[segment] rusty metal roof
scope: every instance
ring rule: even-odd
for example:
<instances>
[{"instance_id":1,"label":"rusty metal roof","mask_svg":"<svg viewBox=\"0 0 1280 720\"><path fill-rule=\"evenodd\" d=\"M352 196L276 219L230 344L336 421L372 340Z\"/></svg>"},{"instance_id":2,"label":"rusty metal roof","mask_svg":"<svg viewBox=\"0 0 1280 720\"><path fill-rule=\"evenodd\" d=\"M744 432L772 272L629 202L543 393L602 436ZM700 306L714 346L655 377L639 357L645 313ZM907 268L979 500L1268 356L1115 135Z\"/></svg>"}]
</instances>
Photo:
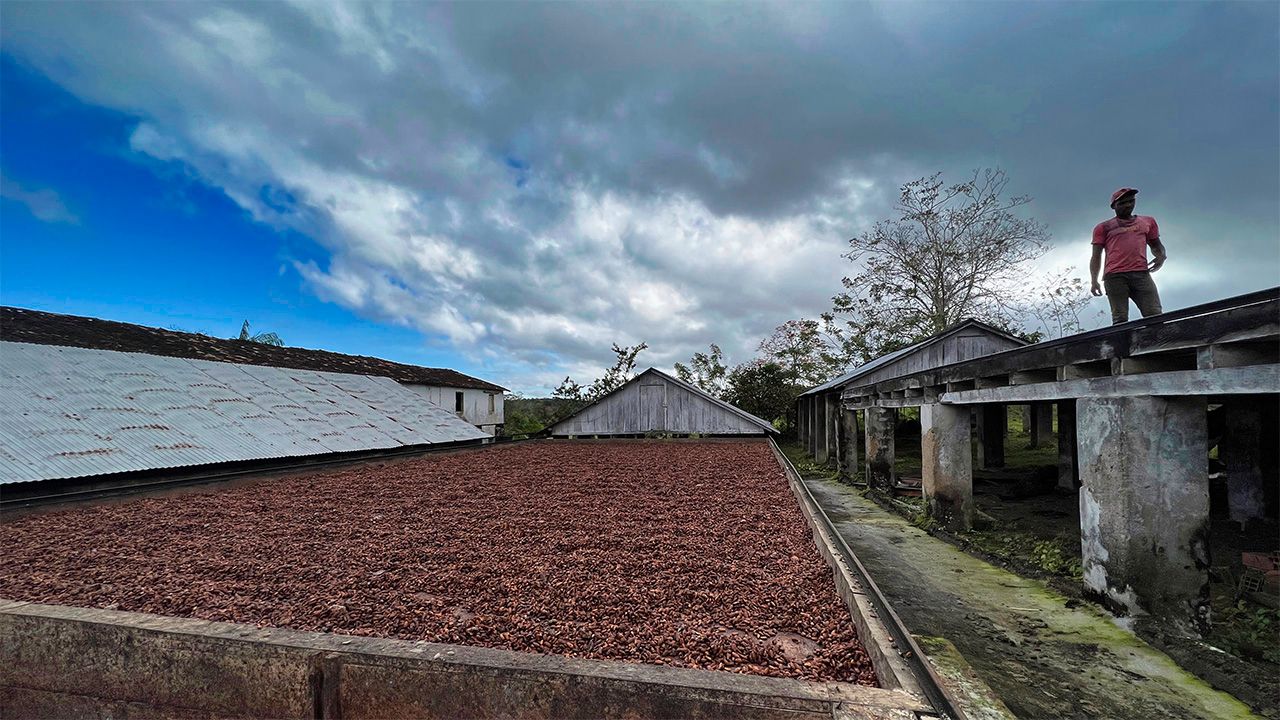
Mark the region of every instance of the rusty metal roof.
<instances>
[{"instance_id":1,"label":"rusty metal roof","mask_svg":"<svg viewBox=\"0 0 1280 720\"><path fill-rule=\"evenodd\" d=\"M484 439L486 433L389 378L269 367L133 353L0 341L0 484L189 466Z\"/></svg>"},{"instance_id":2,"label":"rusty metal roof","mask_svg":"<svg viewBox=\"0 0 1280 720\"><path fill-rule=\"evenodd\" d=\"M86 317L52 313L13 307L0 307L0 340L109 350L234 363L387 377L405 383L503 392L504 387L448 369L416 366L365 356L350 355L322 350L276 346Z\"/></svg>"}]
</instances>

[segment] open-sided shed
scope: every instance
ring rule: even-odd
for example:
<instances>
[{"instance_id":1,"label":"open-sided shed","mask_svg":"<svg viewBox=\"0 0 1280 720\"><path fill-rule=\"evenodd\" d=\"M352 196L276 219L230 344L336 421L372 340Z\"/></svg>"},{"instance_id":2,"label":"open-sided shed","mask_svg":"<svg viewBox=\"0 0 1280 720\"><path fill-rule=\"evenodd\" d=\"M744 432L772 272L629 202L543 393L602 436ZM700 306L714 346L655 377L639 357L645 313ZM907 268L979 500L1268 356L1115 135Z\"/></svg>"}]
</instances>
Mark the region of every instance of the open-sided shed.
<instances>
[{"instance_id":1,"label":"open-sided shed","mask_svg":"<svg viewBox=\"0 0 1280 720\"><path fill-rule=\"evenodd\" d=\"M607 394L574 414L552 425L550 433L554 437L639 435L650 433L738 436L771 434L776 432L769 422L718 399L697 387L650 367L613 392Z\"/></svg>"},{"instance_id":2,"label":"open-sided shed","mask_svg":"<svg viewBox=\"0 0 1280 720\"><path fill-rule=\"evenodd\" d=\"M903 376L1024 346L1026 341L978 320L966 319L923 341L875 359L800 395L797 401L797 421L799 438L819 464L835 461L842 471L853 471L857 466L857 422L854 413L840 411L840 395L847 388ZM867 447L892 440L893 427L887 413L879 413L869 419L865 429ZM885 469L867 465L867 475Z\"/></svg>"}]
</instances>

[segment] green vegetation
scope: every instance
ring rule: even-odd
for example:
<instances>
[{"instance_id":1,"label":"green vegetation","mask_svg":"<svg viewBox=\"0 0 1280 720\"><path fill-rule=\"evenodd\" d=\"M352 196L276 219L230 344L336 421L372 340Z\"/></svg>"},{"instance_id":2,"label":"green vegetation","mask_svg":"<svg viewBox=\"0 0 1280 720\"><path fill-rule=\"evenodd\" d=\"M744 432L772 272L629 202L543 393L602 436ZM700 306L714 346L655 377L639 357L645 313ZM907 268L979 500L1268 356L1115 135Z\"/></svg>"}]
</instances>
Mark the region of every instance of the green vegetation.
<instances>
[{"instance_id":1,"label":"green vegetation","mask_svg":"<svg viewBox=\"0 0 1280 720\"><path fill-rule=\"evenodd\" d=\"M1280 610L1264 607L1242 599L1235 599L1235 583L1213 583L1211 605L1214 609L1211 629L1206 639L1210 644L1243 659L1254 661L1261 660L1280 665Z\"/></svg>"}]
</instances>

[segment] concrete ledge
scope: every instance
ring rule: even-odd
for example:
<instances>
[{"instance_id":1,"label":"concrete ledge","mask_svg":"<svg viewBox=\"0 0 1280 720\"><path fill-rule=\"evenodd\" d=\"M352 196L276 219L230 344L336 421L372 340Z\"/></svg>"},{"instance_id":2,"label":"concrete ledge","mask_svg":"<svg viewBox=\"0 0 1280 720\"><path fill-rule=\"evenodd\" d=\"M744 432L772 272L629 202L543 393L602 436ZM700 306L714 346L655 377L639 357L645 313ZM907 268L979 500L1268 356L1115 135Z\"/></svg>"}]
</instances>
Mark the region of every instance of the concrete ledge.
<instances>
[{"instance_id":1,"label":"concrete ledge","mask_svg":"<svg viewBox=\"0 0 1280 720\"><path fill-rule=\"evenodd\" d=\"M772 446L775 457L786 474L793 493L809 525L817 547L831 569L837 590L844 601L858 632L859 639L869 655L882 688L898 690L914 698L925 708L929 706L913 673L901 656L897 644L881 620L856 575L849 566L849 562L839 551L834 540L818 517L819 510L813 504L802 486L803 481L792 472L776 442Z\"/></svg>"},{"instance_id":2,"label":"concrete ledge","mask_svg":"<svg viewBox=\"0 0 1280 720\"><path fill-rule=\"evenodd\" d=\"M648 665L579 659L412 641L356 637L113 611L0 601L0 717L289 717L310 718L469 717L912 718L929 708L906 692L838 683L820 683Z\"/></svg>"}]
</instances>

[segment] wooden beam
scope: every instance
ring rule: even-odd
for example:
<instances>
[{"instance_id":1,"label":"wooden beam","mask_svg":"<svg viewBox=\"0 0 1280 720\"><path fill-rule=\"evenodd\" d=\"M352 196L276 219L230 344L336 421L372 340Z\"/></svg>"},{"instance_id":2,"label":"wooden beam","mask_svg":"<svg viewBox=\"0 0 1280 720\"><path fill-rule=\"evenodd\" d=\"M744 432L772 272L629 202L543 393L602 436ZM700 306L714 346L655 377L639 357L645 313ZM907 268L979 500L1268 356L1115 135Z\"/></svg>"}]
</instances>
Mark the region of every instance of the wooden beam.
<instances>
[{"instance_id":1,"label":"wooden beam","mask_svg":"<svg viewBox=\"0 0 1280 720\"><path fill-rule=\"evenodd\" d=\"M1049 368L1044 368L1021 371L1016 371L1010 374L1009 379L1009 385L1019 385L1032 384L1042 382L1051 382L1057 380L1057 368L1051 367Z\"/></svg>"},{"instance_id":2,"label":"wooden beam","mask_svg":"<svg viewBox=\"0 0 1280 720\"><path fill-rule=\"evenodd\" d=\"M1090 397L1163 396L1184 396L1280 393L1280 365L1271 365L1205 370L1190 370L1116 376L1031 385L1001 387L942 393L940 402L963 404L1001 402L1030 402Z\"/></svg>"},{"instance_id":3,"label":"wooden beam","mask_svg":"<svg viewBox=\"0 0 1280 720\"><path fill-rule=\"evenodd\" d=\"M1111 368L1109 360L1096 362L1067 365L1057 368L1057 380L1061 381L1097 377L1104 377L1111 374Z\"/></svg>"},{"instance_id":4,"label":"wooden beam","mask_svg":"<svg viewBox=\"0 0 1280 720\"><path fill-rule=\"evenodd\" d=\"M1268 338L1280 335L1280 302L1271 300L1232 309L1136 329L1130 342L1130 355L1139 355L1154 352L1197 347L1212 343Z\"/></svg>"},{"instance_id":5,"label":"wooden beam","mask_svg":"<svg viewBox=\"0 0 1280 720\"><path fill-rule=\"evenodd\" d=\"M1280 362L1280 343L1272 342L1251 342L1247 343L1217 344L1197 348L1197 369L1211 369L1246 366Z\"/></svg>"},{"instance_id":6,"label":"wooden beam","mask_svg":"<svg viewBox=\"0 0 1280 720\"><path fill-rule=\"evenodd\" d=\"M1128 375L1158 372L1166 372L1197 369L1194 356L1182 354L1175 355L1165 354L1156 354L1137 357L1115 358L1111 359L1111 375Z\"/></svg>"}]
</instances>

